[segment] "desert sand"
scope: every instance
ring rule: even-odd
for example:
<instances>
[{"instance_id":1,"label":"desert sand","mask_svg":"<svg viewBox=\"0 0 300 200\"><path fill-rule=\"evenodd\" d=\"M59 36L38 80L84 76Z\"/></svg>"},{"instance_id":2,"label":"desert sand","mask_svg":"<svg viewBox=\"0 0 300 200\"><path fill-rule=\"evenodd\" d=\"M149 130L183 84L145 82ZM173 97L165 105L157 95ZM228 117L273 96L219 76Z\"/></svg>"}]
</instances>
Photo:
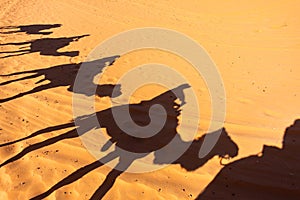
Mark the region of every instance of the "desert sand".
<instances>
[{"instance_id":1,"label":"desert sand","mask_svg":"<svg viewBox=\"0 0 300 200\"><path fill-rule=\"evenodd\" d=\"M76 75L76 70L94 48L106 39L123 31L146 27L158 27L170 29L180 32L192 38L204 47L216 65L222 77L226 92L226 117L224 125L226 132L224 138L230 138L231 146L220 144L221 150L232 155L233 159L220 161L219 151L203 160L196 159L193 150L173 164L156 171L145 173L123 173L116 178L115 182L107 185L103 199L213 199L297 199L300 190L299 143L299 119L300 85L300 42L299 1L257 1L185 1L83 1L51 0L47 1L17 0L0 0L0 6L0 118L0 199L31 199L47 191L53 186L58 184L57 188L45 195L45 199L90 199L109 174L113 177L119 174L107 166L101 166L87 150L74 130L72 106L72 81ZM202 115L197 135L200 139L206 132L211 114L209 93L202 79L194 75L189 63L178 56L161 51L145 49L124 54L104 70L100 85L109 91L122 75L133 67L149 62L162 63L173 67L186 76L192 87L196 90ZM130 99L130 103L135 104L161 96L168 89L154 85L143 87L137 90ZM104 93L96 97L95 105L101 117L111 106L109 94ZM75 179L70 184L59 185L69 175ZM46 24L41 32L37 29ZM85 175L81 178L79 174L84 171ZM195 149L199 143L195 142Z\"/></svg>"}]
</instances>

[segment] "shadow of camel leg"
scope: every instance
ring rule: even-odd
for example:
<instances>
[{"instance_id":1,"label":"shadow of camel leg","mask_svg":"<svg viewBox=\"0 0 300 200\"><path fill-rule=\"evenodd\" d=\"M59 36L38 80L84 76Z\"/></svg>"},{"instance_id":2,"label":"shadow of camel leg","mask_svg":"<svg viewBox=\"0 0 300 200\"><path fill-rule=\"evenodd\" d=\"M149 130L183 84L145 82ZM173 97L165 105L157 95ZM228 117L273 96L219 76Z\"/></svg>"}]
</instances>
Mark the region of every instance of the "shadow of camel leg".
<instances>
[{"instance_id":1,"label":"shadow of camel leg","mask_svg":"<svg viewBox=\"0 0 300 200\"><path fill-rule=\"evenodd\" d=\"M76 125L72 122L68 123L60 125L49 127L48 127L44 129L39 130L25 137L9 142L1 144L0 143L0 147L8 146L9 145L25 140L36 136L39 135L50 132L63 129L75 126Z\"/></svg>"},{"instance_id":2,"label":"shadow of camel leg","mask_svg":"<svg viewBox=\"0 0 300 200\"><path fill-rule=\"evenodd\" d=\"M0 86L6 85L11 83L19 81L28 79L35 78L41 75L39 74L35 74L33 75L27 76L12 80L7 81L0 83Z\"/></svg>"},{"instance_id":3,"label":"shadow of camel leg","mask_svg":"<svg viewBox=\"0 0 300 200\"><path fill-rule=\"evenodd\" d=\"M33 151L44 147L55 143L62 140L67 139L78 137L78 135L76 129L74 129L70 131L61 135L59 135L41 142L30 145L14 156L7 160L1 164L0 163L0 168L1 168L6 165L17 160L21 158L27 154Z\"/></svg>"},{"instance_id":4,"label":"shadow of camel leg","mask_svg":"<svg viewBox=\"0 0 300 200\"><path fill-rule=\"evenodd\" d=\"M37 196L30 199L31 200L38 200L46 198L48 196L58 189L64 186L72 183L81 178L85 175L97 168L110 161L118 157L118 154L114 151L105 156L99 160L96 161L77 170L65 178L63 179L53 186L47 191Z\"/></svg>"},{"instance_id":5,"label":"shadow of camel leg","mask_svg":"<svg viewBox=\"0 0 300 200\"><path fill-rule=\"evenodd\" d=\"M15 31L5 31L7 32L3 31L5 32L0 32L0 34L12 34L22 32L17 30Z\"/></svg>"},{"instance_id":6,"label":"shadow of camel leg","mask_svg":"<svg viewBox=\"0 0 300 200\"><path fill-rule=\"evenodd\" d=\"M1 51L0 54L4 54L5 52L5 54L10 53L12 54L17 53L30 52L29 50L23 49L22 50L12 51Z\"/></svg>"},{"instance_id":7,"label":"shadow of camel leg","mask_svg":"<svg viewBox=\"0 0 300 200\"><path fill-rule=\"evenodd\" d=\"M20 45L31 44L31 42L29 41L27 42L16 42L6 43L0 44L0 46L11 45Z\"/></svg>"},{"instance_id":8,"label":"shadow of camel leg","mask_svg":"<svg viewBox=\"0 0 300 200\"><path fill-rule=\"evenodd\" d=\"M114 184L118 176L122 174L132 163L135 159L131 158L128 158L120 157L120 160L116 167L115 168L117 169L112 169L106 177L106 178L99 188L97 189L90 199L93 200L97 200L102 199L109 190Z\"/></svg>"},{"instance_id":9,"label":"shadow of camel leg","mask_svg":"<svg viewBox=\"0 0 300 200\"><path fill-rule=\"evenodd\" d=\"M23 55L31 53L30 51L26 51L26 53L24 50L24 53L14 54L0 57L1 58L5 58L17 56Z\"/></svg>"},{"instance_id":10,"label":"shadow of camel leg","mask_svg":"<svg viewBox=\"0 0 300 200\"><path fill-rule=\"evenodd\" d=\"M2 26L4 27L0 27L0 31L2 29L18 29L20 27L16 26Z\"/></svg>"},{"instance_id":11,"label":"shadow of camel leg","mask_svg":"<svg viewBox=\"0 0 300 200\"><path fill-rule=\"evenodd\" d=\"M24 74L33 73L38 73L39 71L39 69L35 70L31 70L25 71L14 72L9 74L3 74L5 75L1 74L0 77L6 77L11 76Z\"/></svg>"},{"instance_id":12,"label":"shadow of camel leg","mask_svg":"<svg viewBox=\"0 0 300 200\"><path fill-rule=\"evenodd\" d=\"M42 91L43 90L45 90L51 88L51 87L52 86L50 82L49 84L47 84L36 87L33 89L29 91L17 94L17 95L3 99L0 99L0 103L2 103L15 99L22 97L26 95L31 94Z\"/></svg>"}]
</instances>

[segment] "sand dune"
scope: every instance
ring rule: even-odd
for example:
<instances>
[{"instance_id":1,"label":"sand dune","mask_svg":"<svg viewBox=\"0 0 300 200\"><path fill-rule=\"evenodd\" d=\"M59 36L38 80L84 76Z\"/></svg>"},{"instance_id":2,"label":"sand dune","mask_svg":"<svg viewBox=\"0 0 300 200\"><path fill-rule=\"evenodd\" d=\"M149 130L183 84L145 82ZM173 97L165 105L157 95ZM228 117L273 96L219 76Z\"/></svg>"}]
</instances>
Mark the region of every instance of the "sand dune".
<instances>
[{"instance_id":1,"label":"sand dune","mask_svg":"<svg viewBox=\"0 0 300 200\"><path fill-rule=\"evenodd\" d=\"M47 199L90 199L93 195L105 199L253 199L296 199L299 195L299 137L299 111L300 93L299 64L300 44L299 3L295 1L253 1L249 3L241 1L187 1L88 1L51 1L0 0L0 178L0 199L26 199L43 197ZM185 76L196 93L201 114L197 137L190 141L192 145L179 159L170 163L167 154L154 154L156 165L170 164L167 167L151 172L138 174L118 171L100 163L89 153L78 136L73 122L72 97L74 93L89 96L93 95L73 88L73 84L79 68L91 51L104 40L123 31L142 27L158 27L176 30L194 39L206 49L218 68L224 82L226 93L226 118L222 137L212 153L202 160L197 157L203 138L207 131L211 114L209 92L203 80L195 75L189 62L171 53L150 49L145 49L128 53L115 60L115 57L95 61L103 75L98 85L95 106L107 133L107 138L113 138L120 147L149 154L169 141L169 137L160 137L159 142L141 141L139 146L132 145L131 139L123 136L111 119L111 105L112 89L117 88L121 92L126 86L116 84L120 77L134 67L146 63L160 63L171 66ZM169 120L163 132L170 137L176 135L179 144L184 146L186 141L177 135L177 128L180 124L181 117L180 112L181 106L176 98L168 99L162 94L171 94L168 88L153 85L139 88L130 99L130 104L137 122L147 124L147 108L155 102L162 103L168 112ZM93 74L86 79L90 81L95 78ZM229 160L220 158L228 156L234 157ZM100 127L88 127L92 130ZM127 165L132 164L132 159Z\"/></svg>"}]
</instances>

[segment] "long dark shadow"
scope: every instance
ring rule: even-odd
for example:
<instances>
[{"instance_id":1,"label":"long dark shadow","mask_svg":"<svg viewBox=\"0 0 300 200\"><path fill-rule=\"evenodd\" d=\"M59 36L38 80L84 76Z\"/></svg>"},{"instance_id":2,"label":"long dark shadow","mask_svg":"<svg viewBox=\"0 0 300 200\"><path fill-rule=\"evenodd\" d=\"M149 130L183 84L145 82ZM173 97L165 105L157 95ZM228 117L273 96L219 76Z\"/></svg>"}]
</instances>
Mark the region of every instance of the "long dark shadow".
<instances>
[{"instance_id":1,"label":"long dark shadow","mask_svg":"<svg viewBox=\"0 0 300 200\"><path fill-rule=\"evenodd\" d=\"M116 158L118 155L117 155L113 153L106 155L105 157L98 161L98 160L77 170L66 177L50 188L50 189L43 193L31 199L32 200L44 199L56 190L64 186L72 183L81 178L85 175L94 170L102 166L104 162L105 163L108 162Z\"/></svg>"},{"instance_id":2,"label":"long dark shadow","mask_svg":"<svg viewBox=\"0 0 300 200\"><path fill-rule=\"evenodd\" d=\"M50 86L51 88L51 84L49 84L51 83L47 84L36 87L33 89L29 91L20 93L14 96L3 99L0 99L0 103L5 103L5 102L19 98L29 94L31 94L45 90L49 88Z\"/></svg>"},{"instance_id":3,"label":"long dark shadow","mask_svg":"<svg viewBox=\"0 0 300 200\"><path fill-rule=\"evenodd\" d=\"M111 66L114 62L119 56L110 56L112 57L103 58L98 60L87 62L75 64L70 64L60 65L48 68L18 72L13 73L5 75L0 75L0 76L5 77L20 75L26 75L20 78L13 79L0 83L0 86L2 86L19 81L31 79L39 77L45 77L42 79L35 83L38 84L48 81L48 83L34 87L33 89L25 92L20 93L14 96L3 99L0 99L0 103L2 103L28 95L49 89L64 86L69 86L67 90L76 93L83 94L87 96L91 96L95 94L100 97L108 96L112 97L114 90L119 92L114 93L114 95L121 95L121 90L120 85L106 84L100 85L96 85L93 83L95 76L102 72L105 67ZM96 87L96 91L92 91L85 88L73 88L76 78L77 74L80 68L81 67L88 68L89 75L85 77L85 83L92 85Z\"/></svg>"},{"instance_id":4,"label":"long dark shadow","mask_svg":"<svg viewBox=\"0 0 300 200\"><path fill-rule=\"evenodd\" d=\"M37 74L34 74L32 75L23 77L12 80L7 81L0 83L0 86L6 85L11 83L24 80L36 78L37 77L41 75Z\"/></svg>"},{"instance_id":5,"label":"long dark shadow","mask_svg":"<svg viewBox=\"0 0 300 200\"><path fill-rule=\"evenodd\" d=\"M94 162L77 170L59 182L50 188L50 189L43 193L35 197L31 198L31 200L36 200L43 199L50 195L51 193L60 188L64 186L72 183L81 178L88 173L97 168L103 165L101 162L97 161Z\"/></svg>"},{"instance_id":6,"label":"long dark shadow","mask_svg":"<svg viewBox=\"0 0 300 200\"><path fill-rule=\"evenodd\" d=\"M14 144L18 142L20 142L34 137L42 134L47 133L54 131L63 129L71 127L75 127L74 123L73 122L69 122L71 123L68 123L60 125L50 127L40 130L37 131L25 137L12 141L6 143L0 144L0 147L2 147Z\"/></svg>"},{"instance_id":7,"label":"long dark shadow","mask_svg":"<svg viewBox=\"0 0 300 200\"><path fill-rule=\"evenodd\" d=\"M0 27L1 32L0 33L1 34L10 34L19 33L23 32L27 34L33 34L48 35L54 33L51 31L44 31L46 30L60 27L63 25L59 24L34 24L32 25L26 25L12 26L8 26Z\"/></svg>"},{"instance_id":8,"label":"long dark shadow","mask_svg":"<svg viewBox=\"0 0 300 200\"><path fill-rule=\"evenodd\" d=\"M178 117L180 114L180 109L181 105L175 102L178 98L181 102L185 102L184 96L177 96L174 94L184 94L181 92L189 86L183 85L166 92L150 100L142 102L138 104L130 104L129 107L131 116L134 122L142 126L150 123L149 110L152 105L159 104L164 107L167 113L167 118L164 126L156 135L146 138L139 138L128 135L119 128L114 119L112 112L115 111L122 110L124 106L119 106L97 112L95 116L97 117L101 128L106 128L107 134L111 137L109 141L115 145L115 150L108 154L98 161L96 161L79 169L60 181L45 192L31 199L40 199L45 198L58 189L77 180L93 170L114 159L119 158L119 162L115 168L111 170L104 181L91 197L91 199L100 199L105 196L110 189L114 184L118 176L119 176L137 159L144 157L153 152L155 153L156 161L159 164L175 164L179 163L188 170L192 170L203 165L209 159L217 155L221 157L230 156L236 156L238 151L238 147L229 137L225 130L223 130L219 142L211 155L202 160L198 158L198 151L204 138L195 140L190 143L182 141L181 138L177 138L181 148L192 143L191 149L189 147L186 153L173 163L165 159L169 155L165 152L156 153L175 137L180 137L176 129L178 125ZM92 117L86 116L81 119L86 121L82 124L88 125ZM99 129L99 126L95 127L92 124L91 127L78 127L86 131L90 130L93 128ZM127 152L139 153L138 155L129 153ZM191 167L189 164L190 162L194 162ZM192 159L197 157L197 161ZM103 150L108 148L106 146Z\"/></svg>"},{"instance_id":9,"label":"long dark shadow","mask_svg":"<svg viewBox=\"0 0 300 200\"><path fill-rule=\"evenodd\" d=\"M114 184L118 176L119 176L124 172L119 170L113 169L112 169L106 177L106 178L102 184L100 186L95 192L90 199L93 200L95 200L102 199Z\"/></svg>"},{"instance_id":10,"label":"long dark shadow","mask_svg":"<svg viewBox=\"0 0 300 200\"><path fill-rule=\"evenodd\" d=\"M47 38L35 39L34 40L22 42L13 42L0 44L0 46L2 46L13 45L18 47L24 45L28 45L28 47L21 47L20 50L12 51L8 51L10 52L4 51L0 52L0 54L9 54L1 57L2 58L13 57L22 54L39 53L40 55L51 56L63 56L74 57L79 55L79 51L67 51L63 52L57 51L60 49L67 46L72 42L78 41L78 40L90 35L86 34L84 35L69 37L51 38ZM21 53L19 54L16 53Z\"/></svg>"},{"instance_id":11,"label":"long dark shadow","mask_svg":"<svg viewBox=\"0 0 300 200\"><path fill-rule=\"evenodd\" d=\"M37 143L30 145L21 151L21 152L7 160L1 164L0 163L0 168L12 162L16 161L24 156L29 153L33 151L47 146L55 143L62 140L67 139L78 137L78 135L75 128L74 130L68 131L68 132L52 138L46 140L42 142Z\"/></svg>"}]
</instances>

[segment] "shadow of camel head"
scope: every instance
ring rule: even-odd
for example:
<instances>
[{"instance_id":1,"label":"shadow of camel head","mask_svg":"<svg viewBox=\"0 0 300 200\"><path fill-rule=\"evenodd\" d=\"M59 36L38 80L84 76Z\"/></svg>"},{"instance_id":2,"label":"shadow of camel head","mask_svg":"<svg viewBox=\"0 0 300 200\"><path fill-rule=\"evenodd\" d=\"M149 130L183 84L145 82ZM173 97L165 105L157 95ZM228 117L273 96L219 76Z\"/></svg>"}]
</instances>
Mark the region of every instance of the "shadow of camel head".
<instances>
[{"instance_id":1,"label":"shadow of camel head","mask_svg":"<svg viewBox=\"0 0 300 200\"><path fill-rule=\"evenodd\" d=\"M227 159L237 156L239 148L235 142L231 138L228 134L224 127L216 131L206 134L199 138L189 142L183 141L179 135L176 139L177 139L176 146L173 147L173 149L168 149L163 152L155 152L155 158L154 163L159 164L180 164L180 166L188 171L192 171L197 169L205 164L209 160L216 156ZM205 157L201 158L199 157L199 153L205 137L219 137L218 141L213 148ZM171 160L171 158L174 158L174 152L182 151L182 149L186 149L179 158L174 161Z\"/></svg>"}]
</instances>

